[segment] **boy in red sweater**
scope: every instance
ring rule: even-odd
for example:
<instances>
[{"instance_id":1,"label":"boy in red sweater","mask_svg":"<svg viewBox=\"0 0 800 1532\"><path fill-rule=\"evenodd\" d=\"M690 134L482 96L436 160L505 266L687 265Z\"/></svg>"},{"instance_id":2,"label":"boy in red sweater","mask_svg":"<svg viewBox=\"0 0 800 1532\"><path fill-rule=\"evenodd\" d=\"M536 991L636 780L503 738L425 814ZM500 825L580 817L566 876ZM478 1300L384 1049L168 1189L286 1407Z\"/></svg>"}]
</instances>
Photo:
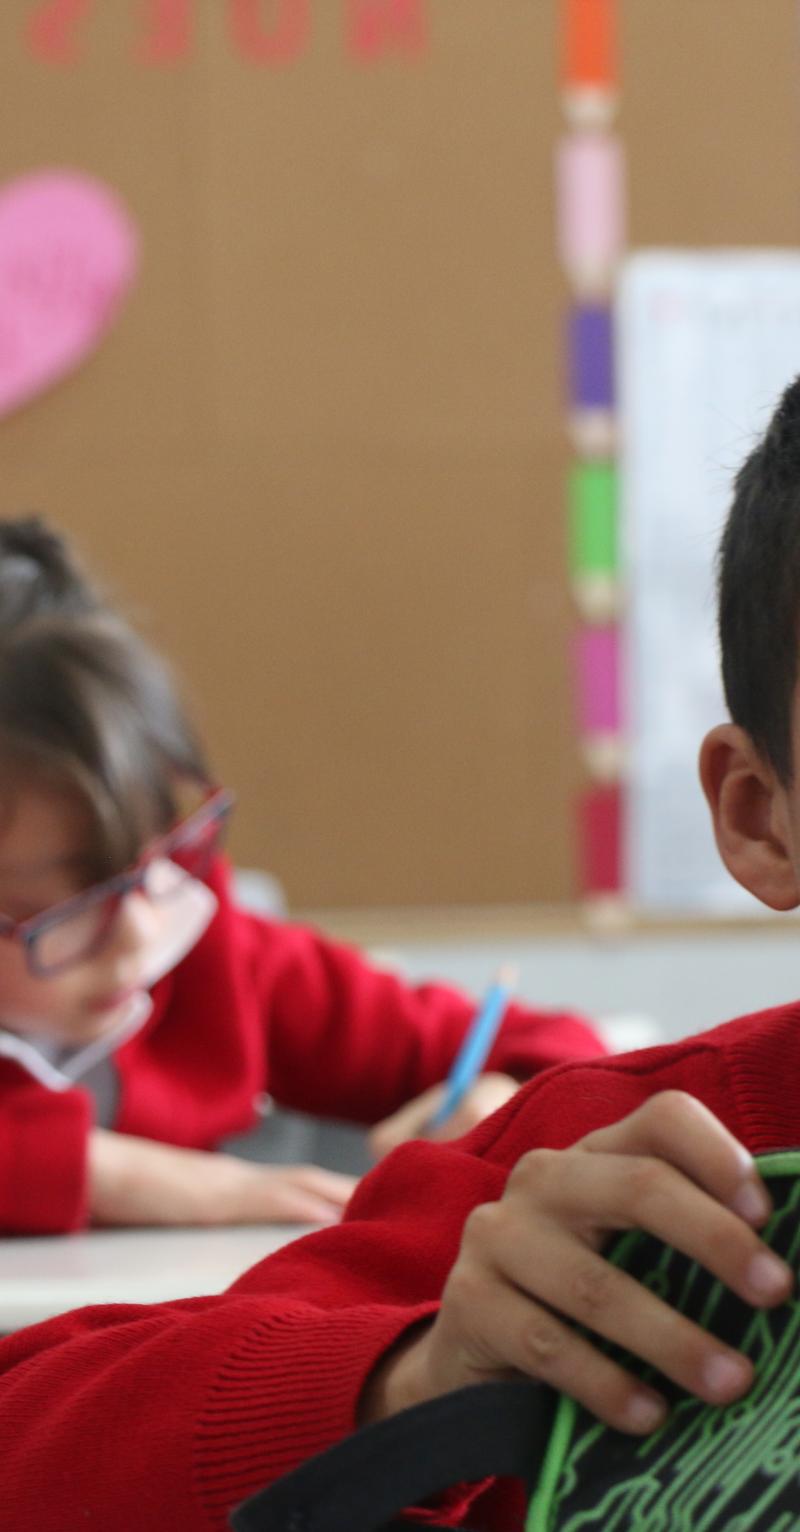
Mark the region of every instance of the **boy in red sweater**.
<instances>
[{"instance_id":1,"label":"boy in red sweater","mask_svg":"<svg viewBox=\"0 0 800 1532\"><path fill-rule=\"evenodd\" d=\"M778 1304L790 1291L794 1276L758 1239L770 1206L750 1156L800 1143L800 1004L794 1003L643 1054L559 1066L540 1075L465 1140L443 1146L418 1141L401 1148L361 1184L340 1226L298 1241L256 1266L220 1296L161 1306L81 1310L12 1336L0 1346L0 1426L4 1503L9 1524L51 1532L67 1528L223 1532L231 1506L355 1428L466 1384L522 1374L566 1389L619 1429L645 1434L662 1419L664 1402L575 1330L575 1322L624 1345L681 1386L714 1403L737 1399L750 1387L750 1364L602 1258L610 1232L641 1226L695 1258L755 1307ZM721 552L720 606L723 665L733 722L713 731L703 745L701 767L722 855L734 875L772 908L800 905L800 786L793 770L800 744L797 624L800 611L800 381L741 472ZM454 1492L435 1520L507 1532L521 1525L522 1504L502 1483Z\"/></svg>"}]
</instances>

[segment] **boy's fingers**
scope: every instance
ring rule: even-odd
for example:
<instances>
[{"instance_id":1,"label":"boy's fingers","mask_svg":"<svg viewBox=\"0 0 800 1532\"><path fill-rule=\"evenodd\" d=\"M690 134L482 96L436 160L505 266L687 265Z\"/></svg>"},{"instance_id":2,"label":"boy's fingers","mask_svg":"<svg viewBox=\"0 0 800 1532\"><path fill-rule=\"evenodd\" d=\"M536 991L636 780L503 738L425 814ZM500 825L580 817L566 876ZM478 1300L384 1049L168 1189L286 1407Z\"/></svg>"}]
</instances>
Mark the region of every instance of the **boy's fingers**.
<instances>
[{"instance_id":1,"label":"boy's fingers","mask_svg":"<svg viewBox=\"0 0 800 1532\"><path fill-rule=\"evenodd\" d=\"M471 1381L512 1367L566 1391L610 1424L629 1431L647 1431L657 1424L654 1395L591 1344L594 1335L624 1348L688 1392L717 1405L739 1398L752 1384L752 1363L679 1313L599 1253L604 1239L615 1231L640 1228L694 1259L753 1306L784 1301L792 1288L793 1274L760 1240L756 1232L771 1206L747 1150L702 1105L679 1092L667 1092L654 1098L624 1121L592 1134L568 1151L535 1150L523 1156L511 1172L503 1198L473 1210L466 1222L460 1257L447 1283L439 1322L433 1327L446 1370L448 1332L455 1328L459 1381ZM572 1330L575 1323L591 1332L589 1338Z\"/></svg>"},{"instance_id":2,"label":"boy's fingers","mask_svg":"<svg viewBox=\"0 0 800 1532\"><path fill-rule=\"evenodd\" d=\"M465 1299L473 1314L478 1308L484 1324L479 1335L473 1331L467 1346L463 1341L463 1330L457 1347L448 1346L446 1332L443 1338L449 1373L448 1385L451 1389L516 1373L547 1384L573 1397L610 1426L639 1435L655 1429L666 1415L666 1405L660 1395L635 1379L554 1314L508 1285L500 1295L493 1285L489 1301L476 1305L474 1284L470 1282L470 1293ZM456 1303L460 1304L458 1270L453 1271L450 1283ZM457 1356L458 1374L452 1373L452 1356Z\"/></svg>"},{"instance_id":3,"label":"boy's fingers","mask_svg":"<svg viewBox=\"0 0 800 1532\"><path fill-rule=\"evenodd\" d=\"M717 1405L741 1396L753 1380L751 1363L676 1311L631 1276L609 1264L603 1257L586 1248L579 1248L553 1230L552 1237L541 1242L533 1310L543 1303L609 1341L619 1344L691 1394ZM514 1280L514 1261L509 1259L503 1265L503 1275ZM520 1262L520 1287L525 1283L525 1273Z\"/></svg>"},{"instance_id":4,"label":"boy's fingers","mask_svg":"<svg viewBox=\"0 0 800 1532\"><path fill-rule=\"evenodd\" d=\"M513 1174L515 1194L524 1200L529 1184L531 1207L538 1214L528 1239L521 1239L519 1209L511 1207L511 1198L495 1205L492 1255L516 1282L528 1287L521 1260L534 1260L536 1295L565 1308L559 1289L543 1291L540 1283L548 1269L557 1283L551 1255L557 1242L591 1256L590 1244L599 1244L609 1232L637 1228L651 1234L701 1264L748 1303L765 1306L786 1300L793 1286L793 1272L761 1240L749 1225L675 1168L659 1159L597 1152L584 1156L544 1157L544 1176L537 1175L536 1151L524 1159ZM542 1219L554 1230L553 1240L542 1236ZM573 1317L584 1321L585 1315L566 1310Z\"/></svg>"},{"instance_id":5,"label":"boy's fingers","mask_svg":"<svg viewBox=\"0 0 800 1532\"><path fill-rule=\"evenodd\" d=\"M749 1152L703 1104L686 1093L667 1090L651 1098L644 1105L616 1124L588 1135L576 1147L591 1153L599 1152L651 1156L665 1160L747 1221L757 1226L765 1222L770 1210L770 1199Z\"/></svg>"}]
</instances>

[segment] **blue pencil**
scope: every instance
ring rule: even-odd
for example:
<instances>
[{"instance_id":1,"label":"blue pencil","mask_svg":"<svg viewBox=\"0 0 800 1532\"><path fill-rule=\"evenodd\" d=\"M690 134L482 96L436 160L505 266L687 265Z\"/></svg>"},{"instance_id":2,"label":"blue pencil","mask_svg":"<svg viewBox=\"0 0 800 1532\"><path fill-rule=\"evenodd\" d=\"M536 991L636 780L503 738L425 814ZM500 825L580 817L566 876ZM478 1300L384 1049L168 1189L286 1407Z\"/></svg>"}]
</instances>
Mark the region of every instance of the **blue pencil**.
<instances>
[{"instance_id":1,"label":"blue pencil","mask_svg":"<svg viewBox=\"0 0 800 1532\"><path fill-rule=\"evenodd\" d=\"M493 1044L517 981L517 972L511 965L501 969L490 987L469 1028L455 1059L447 1078L444 1098L427 1125L428 1131L439 1127L452 1115L480 1073Z\"/></svg>"}]
</instances>

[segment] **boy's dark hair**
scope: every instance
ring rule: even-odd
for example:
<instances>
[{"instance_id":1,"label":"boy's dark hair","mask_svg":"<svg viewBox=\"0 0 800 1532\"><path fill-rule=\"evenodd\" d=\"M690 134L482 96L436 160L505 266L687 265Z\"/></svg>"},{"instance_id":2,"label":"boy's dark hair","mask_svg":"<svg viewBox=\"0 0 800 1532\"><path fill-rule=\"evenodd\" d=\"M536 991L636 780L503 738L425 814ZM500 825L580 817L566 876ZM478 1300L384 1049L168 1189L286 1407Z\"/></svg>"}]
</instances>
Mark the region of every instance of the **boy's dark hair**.
<instances>
[{"instance_id":1,"label":"boy's dark hair","mask_svg":"<svg viewBox=\"0 0 800 1532\"><path fill-rule=\"evenodd\" d=\"M76 790L89 809L94 832L89 854L91 879L107 877L135 860L147 838L167 828L177 815L179 788L189 782L204 784L209 778L203 751L184 712L167 665L106 602L60 536L37 517L0 521L0 802L29 780Z\"/></svg>"},{"instance_id":2,"label":"boy's dark hair","mask_svg":"<svg viewBox=\"0 0 800 1532\"><path fill-rule=\"evenodd\" d=\"M723 683L732 720L746 730L786 786L793 777L791 725L793 700L797 677L800 612L800 377L785 392L764 437L745 462L735 481L735 494L720 545L718 563L718 616Z\"/></svg>"}]
</instances>

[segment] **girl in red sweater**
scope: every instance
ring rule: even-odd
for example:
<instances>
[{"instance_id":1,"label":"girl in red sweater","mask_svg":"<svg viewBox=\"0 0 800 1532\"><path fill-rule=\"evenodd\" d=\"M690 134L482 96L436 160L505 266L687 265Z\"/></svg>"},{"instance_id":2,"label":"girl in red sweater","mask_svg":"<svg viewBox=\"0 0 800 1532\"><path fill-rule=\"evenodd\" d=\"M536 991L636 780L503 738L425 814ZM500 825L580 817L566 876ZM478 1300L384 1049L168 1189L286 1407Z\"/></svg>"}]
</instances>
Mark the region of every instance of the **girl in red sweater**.
<instances>
[{"instance_id":1,"label":"girl in red sweater","mask_svg":"<svg viewBox=\"0 0 800 1532\"><path fill-rule=\"evenodd\" d=\"M244 912L232 902L227 868L216 852L232 797L211 784L209 768L164 664L102 599L60 539L37 519L0 522L0 1232L66 1231L87 1223L331 1222L338 1218L354 1184L351 1178L311 1166L264 1166L209 1150L255 1124L265 1092L287 1108L378 1125L406 1106L401 1125L385 1121L377 1142L414 1135L430 1114L472 1014L469 1000L443 985L409 986L314 932ZM600 1041L579 1017L511 1007L482 1077L445 1131L455 1137L507 1099L521 1081L553 1062L601 1053Z\"/></svg>"}]
</instances>

